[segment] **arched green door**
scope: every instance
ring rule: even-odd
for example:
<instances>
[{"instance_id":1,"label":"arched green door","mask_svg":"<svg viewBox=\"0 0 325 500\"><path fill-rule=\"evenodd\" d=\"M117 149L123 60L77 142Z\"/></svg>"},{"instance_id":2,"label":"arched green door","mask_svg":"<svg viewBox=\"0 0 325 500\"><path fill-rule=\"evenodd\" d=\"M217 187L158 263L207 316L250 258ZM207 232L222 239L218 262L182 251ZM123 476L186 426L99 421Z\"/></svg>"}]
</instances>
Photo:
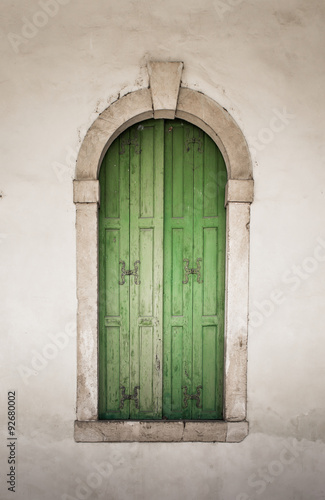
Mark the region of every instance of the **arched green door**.
<instances>
[{"instance_id":1,"label":"arched green door","mask_svg":"<svg viewBox=\"0 0 325 500\"><path fill-rule=\"evenodd\" d=\"M133 126L118 137L109 149L102 163L100 174L99 247L99 419L222 419L225 245L225 224L224 191L226 180L226 169L222 155L212 140L198 128L184 121L150 120Z\"/></svg>"}]
</instances>

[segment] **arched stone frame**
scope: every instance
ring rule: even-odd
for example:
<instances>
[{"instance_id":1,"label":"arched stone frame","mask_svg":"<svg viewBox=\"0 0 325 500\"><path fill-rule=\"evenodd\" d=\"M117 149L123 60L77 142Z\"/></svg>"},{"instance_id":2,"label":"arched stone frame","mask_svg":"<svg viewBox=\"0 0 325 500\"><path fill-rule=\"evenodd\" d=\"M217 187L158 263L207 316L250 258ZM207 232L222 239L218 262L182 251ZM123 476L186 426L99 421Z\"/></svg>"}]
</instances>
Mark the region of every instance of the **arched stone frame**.
<instances>
[{"instance_id":1,"label":"arched stone frame","mask_svg":"<svg viewBox=\"0 0 325 500\"><path fill-rule=\"evenodd\" d=\"M248 423L246 419L247 347L249 239L250 205L253 200L252 167L247 143L240 129L228 112L204 94L180 86L183 63L154 62L149 64L150 87L130 93L109 106L96 120L87 132L78 156L74 186L74 201L76 205L77 256L77 296L78 300L77 337L77 419L75 423L75 440L84 442L115 441L202 441L239 442L248 434ZM98 231L97 216L99 200L99 169L103 158L110 145L120 133L135 123L152 118L176 118L185 120L198 126L212 138L223 154L228 172L225 200L227 212L225 342L224 403L224 420L204 422L158 421L98 421Z\"/></svg>"}]
</instances>

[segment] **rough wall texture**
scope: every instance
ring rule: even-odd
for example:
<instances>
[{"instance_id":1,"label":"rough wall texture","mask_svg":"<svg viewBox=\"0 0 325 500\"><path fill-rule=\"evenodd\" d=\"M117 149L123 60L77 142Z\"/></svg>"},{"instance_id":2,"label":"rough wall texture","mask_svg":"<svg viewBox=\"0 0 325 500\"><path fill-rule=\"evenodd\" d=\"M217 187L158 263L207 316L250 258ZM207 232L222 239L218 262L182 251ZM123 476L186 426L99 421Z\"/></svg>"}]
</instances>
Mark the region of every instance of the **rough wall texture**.
<instances>
[{"instance_id":1,"label":"rough wall texture","mask_svg":"<svg viewBox=\"0 0 325 500\"><path fill-rule=\"evenodd\" d=\"M324 335L325 228L324 111L324 38L325 6L321 0L268 0L136 1L29 0L1 3L1 127L0 242L1 264L1 389L0 498L21 500L84 499L205 499L246 500L251 499L320 500L325 497L323 474L325 464ZM72 193L75 159L82 139L96 116L120 95L148 86L147 62L151 60L184 61L182 86L201 91L227 109L245 133L254 162L255 195L251 219L250 320L248 355L248 401L249 435L241 444L143 444L76 444L73 439L76 377L76 303L75 210ZM15 391L17 404L16 493L9 491L6 476L10 472L7 421L7 391Z\"/></svg>"}]
</instances>

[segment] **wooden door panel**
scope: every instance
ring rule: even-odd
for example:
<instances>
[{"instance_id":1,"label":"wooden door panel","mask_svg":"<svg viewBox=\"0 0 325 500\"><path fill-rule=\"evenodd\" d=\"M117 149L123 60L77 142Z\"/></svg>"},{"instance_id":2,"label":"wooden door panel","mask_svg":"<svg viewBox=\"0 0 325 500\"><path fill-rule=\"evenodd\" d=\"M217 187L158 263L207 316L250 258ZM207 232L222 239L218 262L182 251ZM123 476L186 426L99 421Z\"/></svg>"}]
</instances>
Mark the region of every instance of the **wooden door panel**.
<instances>
[{"instance_id":1,"label":"wooden door panel","mask_svg":"<svg viewBox=\"0 0 325 500\"><path fill-rule=\"evenodd\" d=\"M217 186L220 179L219 171L225 169L224 163L219 160L220 153L210 138L194 126L180 122L167 122L165 126L165 189L164 294L164 400L163 414L168 418L176 418L209 419L222 418L222 381L223 292L225 255L224 251L225 237L219 238L219 232L224 230L225 211L223 205L223 195L224 185ZM184 273L184 259L188 259L188 268L200 272L186 277ZM184 276L180 283L180 275Z\"/></svg>"},{"instance_id":2,"label":"wooden door panel","mask_svg":"<svg viewBox=\"0 0 325 500\"><path fill-rule=\"evenodd\" d=\"M139 294L139 301L137 313L138 317L148 317L152 318L154 314L154 302L155 298L154 294L155 290L154 284L155 280L154 271L154 228L139 228L138 236L139 240L138 246L139 250L139 257L141 264L141 285L138 290Z\"/></svg>"},{"instance_id":3,"label":"wooden door panel","mask_svg":"<svg viewBox=\"0 0 325 500\"><path fill-rule=\"evenodd\" d=\"M105 190L102 189L102 192L105 192L105 202L104 204L105 218L109 219L116 218L120 218L120 180L121 182L120 175L122 174L123 160L125 158L120 158L120 141L115 141L112 145L110 149L109 155L106 156L103 162L103 168L107 171L108 175L103 175L103 182L105 186ZM126 132L125 136L128 136L128 132Z\"/></svg>"},{"instance_id":4,"label":"wooden door panel","mask_svg":"<svg viewBox=\"0 0 325 500\"><path fill-rule=\"evenodd\" d=\"M155 188L156 190L155 181L155 153L154 149L155 145L155 133L156 131L155 122L150 125L140 125L140 129L136 131L140 137L140 143L141 153L139 156L138 168L140 169L139 184L139 195L138 199L139 203L139 218L153 218L155 210Z\"/></svg>"},{"instance_id":5,"label":"wooden door panel","mask_svg":"<svg viewBox=\"0 0 325 500\"><path fill-rule=\"evenodd\" d=\"M129 264L129 150L122 154L123 142L129 141L129 134L127 130L119 139L112 144L109 155L105 156L100 174L101 198L103 202L99 211L99 344L99 414L101 418L129 418L129 408L127 404L120 408L120 402L121 386L129 390L129 370L127 361L129 354L129 286L120 286L119 282L121 278L121 259L125 262L127 269Z\"/></svg>"},{"instance_id":6,"label":"wooden door panel","mask_svg":"<svg viewBox=\"0 0 325 500\"><path fill-rule=\"evenodd\" d=\"M208 388L208 390L202 390L202 406L205 412L215 412L216 408L216 378L215 374L216 368L216 351L217 347L216 343L217 335L217 326L202 326L202 383L203 389Z\"/></svg>"},{"instance_id":7,"label":"wooden door panel","mask_svg":"<svg viewBox=\"0 0 325 500\"><path fill-rule=\"evenodd\" d=\"M216 146L211 139L206 136L204 139L203 164L203 217L218 217L218 200L220 197L220 190L217 189L218 173L218 164L220 153Z\"/></svg>"},{"instance_id":8,"label":"wooden door panel","mask_svg":"<svg viewBox=\"0 0 325 500\"><path fill-rule=\"evenodd\" d=\"M120 415L120 407L119 409L120 401L120 375L119 370L116 370L116 366L118 366L120 361L120 327L115 326L106 327L105 344L105 349L107 362L106 381L106 404L110 411Z\"/></svg>"},{"instance_id":9,"label":"wooden door panel","mask_svg":"<svg viewBox=\"0 0 325 500\"><path fill-rule=\"evenodd\" d=\"M184 317L184 307L183 284L184 275L183 268L183 257L185 252L184 245L184 229L179 227L175 228L172 228L171 233L171 302L171 314L174 318L176 316Z\"/></svg>"},{"instance_id":10,"label":"wooden door panel","mask_svg":"<svg viewBox=\"0 0 325 500\"><path fill-rule=\"evenodd\" d=\"M132 128L131 133L130 192L130 258L132 263L139 261L139 285L133 279L130 284L130 327L131 335L130 358L130 383L132 387L139 387L139 404L137 409L133 404L131 408L131 418L161 418L162 366L162 337L163 315L162 293L163 289L163 262L162 258L163 244L163 122L153 120Z\"/></svg>"},{"instance_id":11,"label":"wooden door panel","mask_svg":"<svg viewBox=\"0 0 325 500\"><path fill-rule=\"evenodd\" d=\"M224 276L225 254L225 234L220 240L219 235L224 229L225 210L223 205L224 201L222 194L225 186L218 185L217 180L221 177L217 173L225 169L225 165L219 161L220 153L213 142L207 135L201 136L201 132L194 131L197 142L194 146L194 213L194 254L202 257L202 269L203 283L193 282L193 382L194 390L201 385L201 409L192 404L192 418L203 419L222 418L223 357L219 356L223 352Z\"/></svg>"},{"instance_id":12,"label":"wooden door panel","mask_svg":"<svg viewBox=\"0 0 325 500\"><path fill-rule=\"evenodd\" d=\"M182 407L184 387L191 389L192 383L192 280L190 279L184 284L186 277L184 273L185 264L183 259L188 259L191 265L193 258L193 225L192 221L193 205L193 157L186 148L186 141L190 139L193 127L189 124L177 122L166 122L165 129L165 187L164 226L164 378L163 415L168 418L191 418L191 407Z\"/></svg>"},{"instance_id":13,"label":"wooden door panel","mask_svg":"<svg viewBox=\"0 0 325 500\"><path fill-rule=\"evenodd\" d=\"M218 307L217 302L218 269L217 262L218 234L218 228L213 228L209 227L207 228L203 228L203 248L202 255L204 264L202 293L203 291L202 302L203 305L202 310L202 316L216 316Z\"/></svg>"}]
</instances>

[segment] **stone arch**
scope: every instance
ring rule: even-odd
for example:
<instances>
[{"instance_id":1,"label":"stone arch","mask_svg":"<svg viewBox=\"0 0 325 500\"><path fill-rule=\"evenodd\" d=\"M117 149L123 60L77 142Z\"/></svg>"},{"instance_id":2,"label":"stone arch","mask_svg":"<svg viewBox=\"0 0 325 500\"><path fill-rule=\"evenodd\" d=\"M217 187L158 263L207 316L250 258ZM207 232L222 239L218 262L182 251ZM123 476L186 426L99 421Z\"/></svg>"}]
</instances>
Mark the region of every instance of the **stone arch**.
<instances>
[{"instance_id":1,"label":"stone arch","mask_svg":"<svg viewBox=\"0 0 325 500\"><path fill-rule=\"evenodd\" d=\"M100 164L107 150L116 137L127 128L140 121L152 118L180 118L196 125L207 133L217 145L225 158L229 180L249 180L253 179L251 160L246 140L241 130L229 113L223 108L210 98L199 92L189 89L180 87L180 73L179 68L182 63L153 63L151 67L150 88L136 91L126 95L107 108L95 121L88 131L84 139L79 152L76 169L75 180L97 180ZM165 78L154 77L156 73L162 74ZM175 78L179 76L175 86ZM156 96L160 97L158 104Z\"/></svg>"},{"instance_id":2,"label":"stone arch","mask_svg":"<svg viewBox=\"0 0 325 500\"><path fill-rule=\"evenodd\" d=\"M253 200L253 180L251 159L245 137L236 123L227 111L210 98L199 92L181 87L182 62L153 62L148 65L150 87L130 93L112 104L97 118L86 134L78 155L74 185L74 200L77 212L76 229L77 233L78 363L77 402L77 419L75 425L75 440L80 441L167 441L194 440L239 442L249 433L246 418L247 342L249 238L250 204ZM210 423L205 428L203 422L199 423L200 432L193 432L193 423L185 427L182 422L154 422L158 432L149 431L144 423L98 421L98 319L97 212L99 200L99 188L98 177L100 165L107 150L117 136L133 124L151 118L180 118L196 125L208 134L221 150L227 166L228 176L225 198L227 213L226 307L225 320L225 359L224 420ZM170 432L161 434L162 426Z\"/></svg>"}]
</instances>

